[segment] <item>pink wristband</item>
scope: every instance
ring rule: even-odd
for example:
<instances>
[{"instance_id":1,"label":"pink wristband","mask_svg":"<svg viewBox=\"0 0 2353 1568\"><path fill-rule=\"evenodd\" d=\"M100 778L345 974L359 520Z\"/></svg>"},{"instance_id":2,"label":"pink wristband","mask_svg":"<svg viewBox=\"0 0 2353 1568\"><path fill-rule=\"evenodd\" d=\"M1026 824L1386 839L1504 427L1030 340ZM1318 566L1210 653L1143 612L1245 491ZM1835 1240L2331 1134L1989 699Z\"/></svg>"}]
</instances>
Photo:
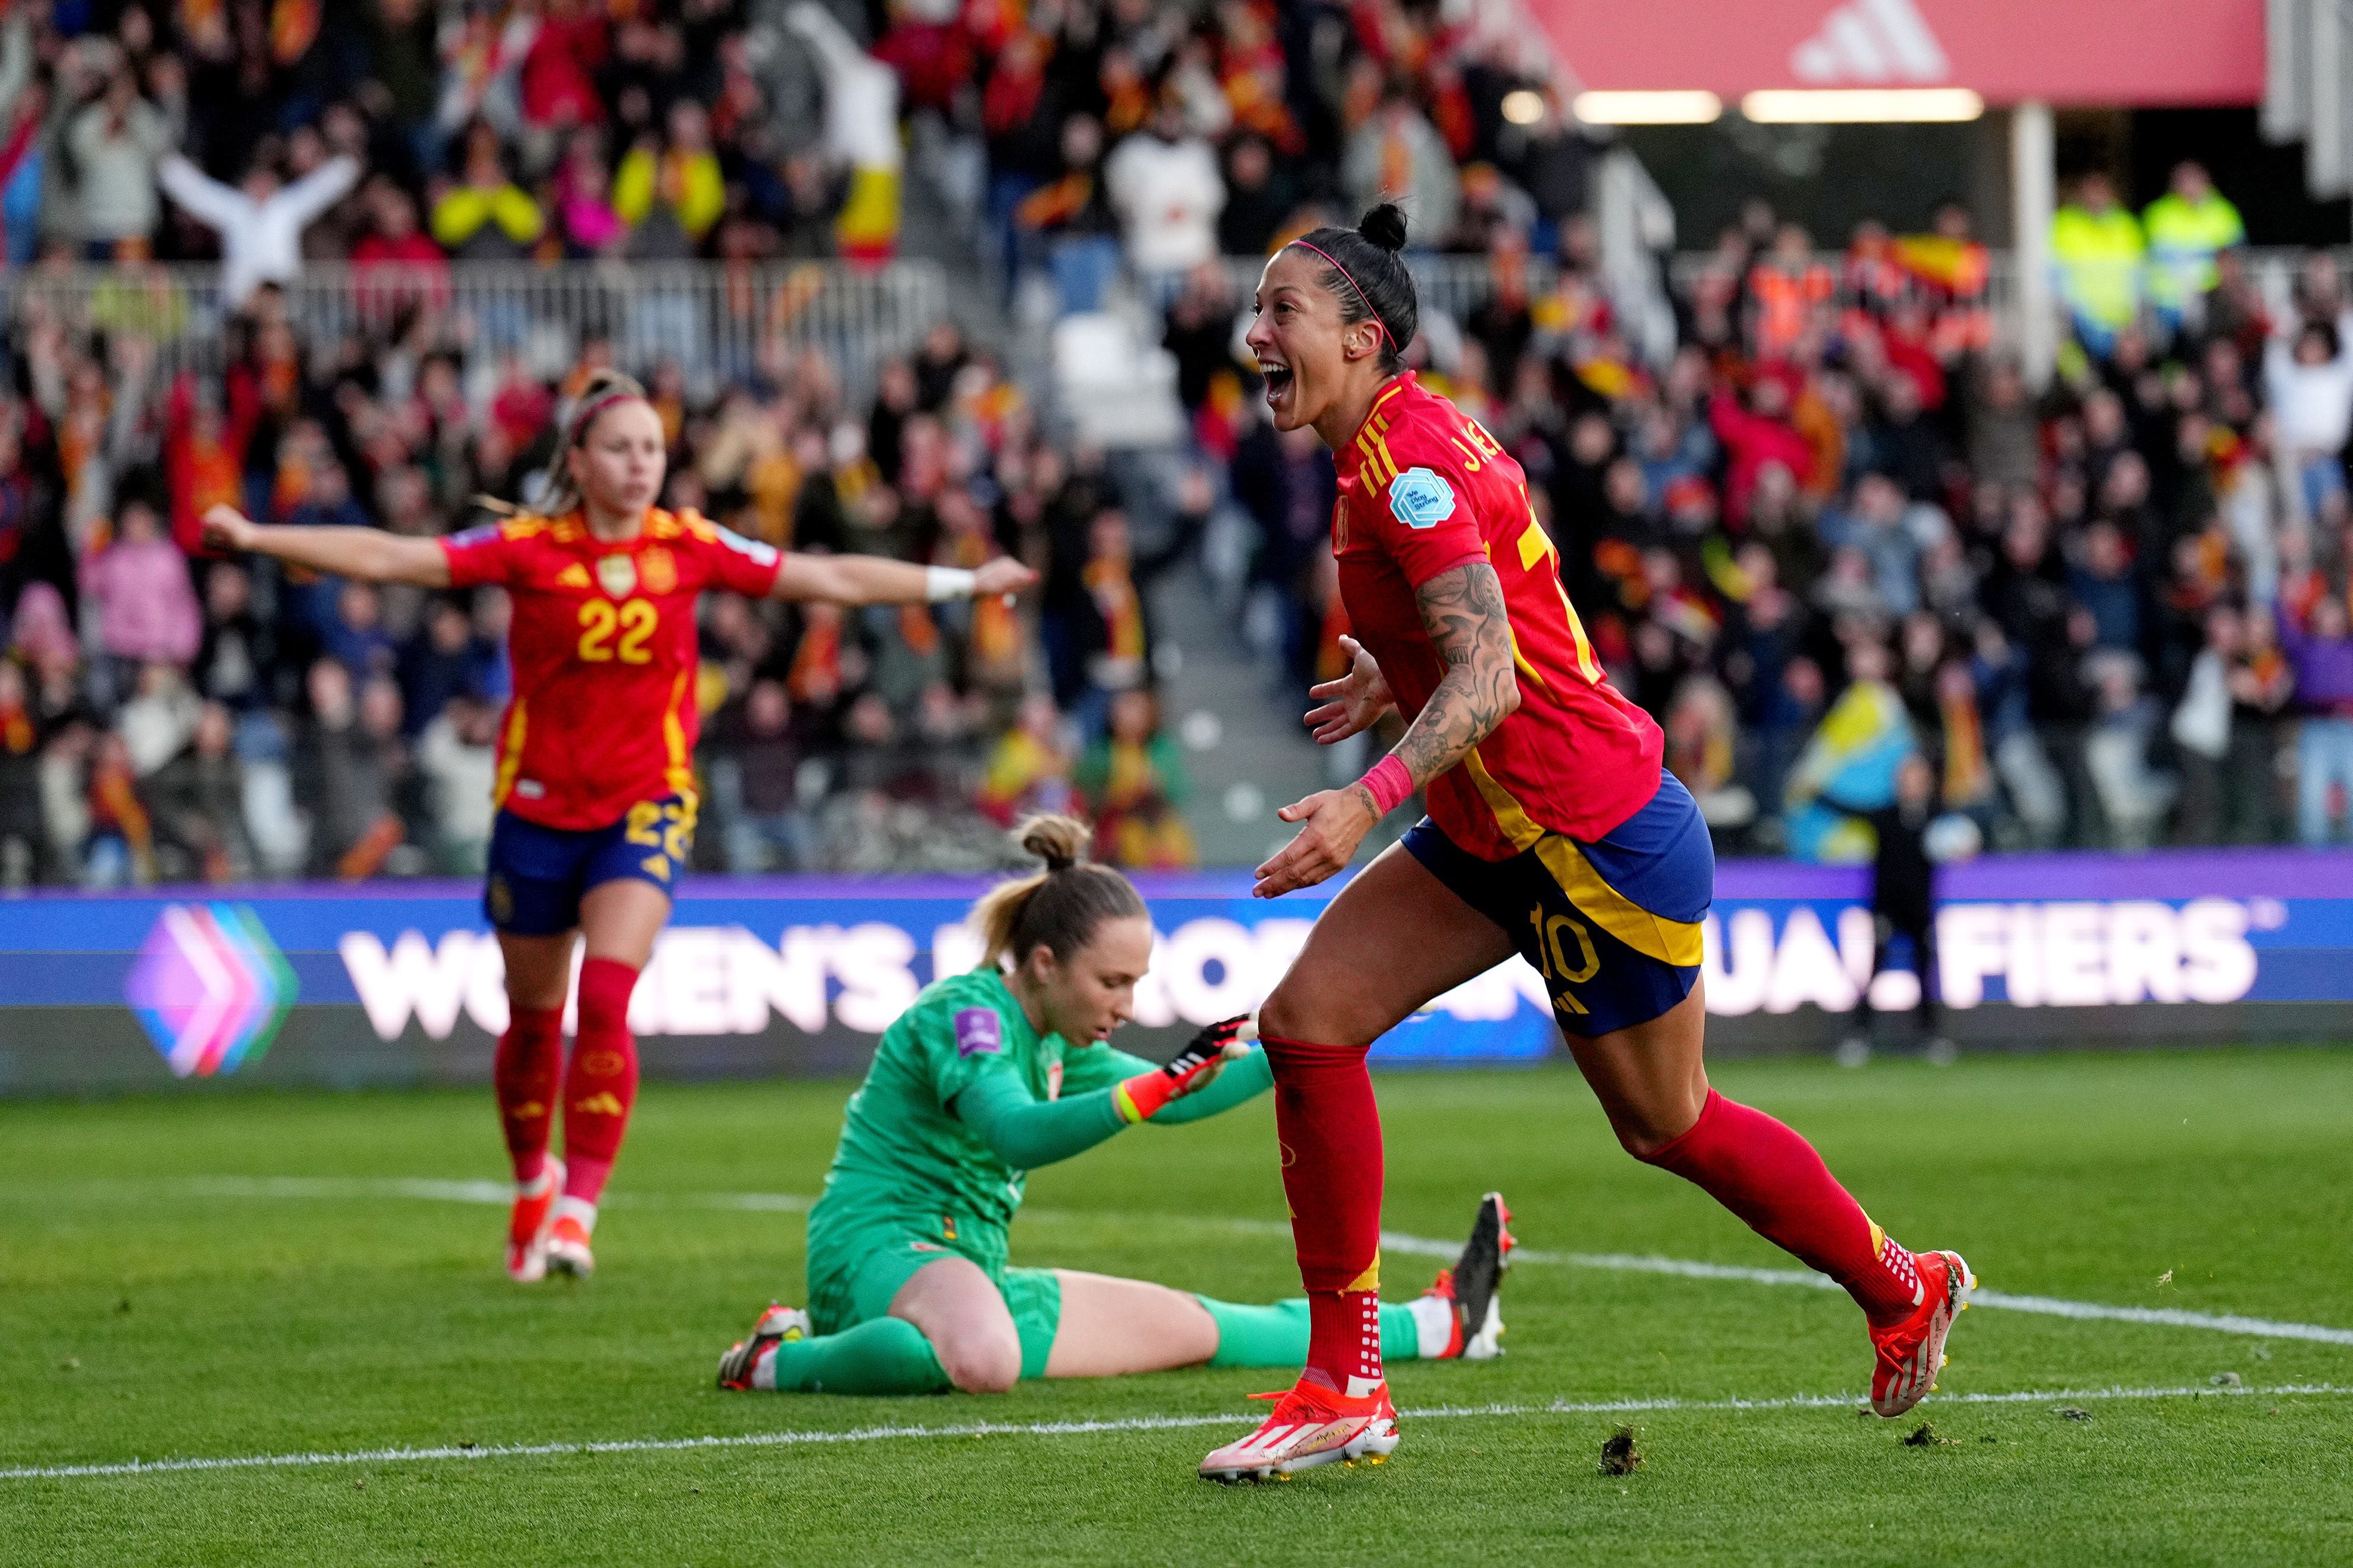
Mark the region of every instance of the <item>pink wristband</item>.
<instances>
[{"instance_id":1,"label":"pink wristband","mask_svg":"<svg viewBox=\"0 0 2353 1568\"><path fill-rule=\"evenodd\" d=\"M1371 795L1378 816L1385 816L1412 795L1413 786L1409 772L1401 761L1393 753L1385 757L1360 780Z\"/></svg>"}]
</instances>

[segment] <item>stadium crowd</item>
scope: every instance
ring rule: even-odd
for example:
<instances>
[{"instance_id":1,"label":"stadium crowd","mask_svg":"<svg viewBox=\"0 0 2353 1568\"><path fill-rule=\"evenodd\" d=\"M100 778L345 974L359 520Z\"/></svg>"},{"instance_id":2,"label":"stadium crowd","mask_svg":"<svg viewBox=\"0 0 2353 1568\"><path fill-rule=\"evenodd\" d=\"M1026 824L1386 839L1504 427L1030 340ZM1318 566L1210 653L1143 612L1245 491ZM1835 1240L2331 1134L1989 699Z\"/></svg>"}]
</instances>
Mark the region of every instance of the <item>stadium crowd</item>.
<instances>
[{"instance_id":1,"label":"stadium crowd","mask_svg":"<svg viewBox=\"0 0 2353 1568\"><path fill-rule=\"evenodd\" d=\"M1465 61L1461 29L1430 5L1168 7L1122 0L1032 7L550 4L430 7L416 0L79 5L17 0L0 25L0 240L12 265L114 264L79 317L20 295L9 326L0 436L0 881L468 871L482 856L507 607L494 592L430 598L204 558L196 521L216 501L282 521L444 532L463 523L473 494L522 494L542 465L564 396L613 349L593 325L561 377L448 310L452 260L882 258L898 238L900 124L935 184L965 195L976 228L1067 279L1107 275L1106 234L1161 288L1222 247L1262 248L1298 203L1409 176L1430 201L1457 205L1456 156L1496 139L1502 74ZM944 326L855 405L821 355L779 353L715 400L670 363L654 386L674 437L671 504L701 506L752 535L804 548L879 549L950 563L1010 547L1047 568L1045 589L1021 614L841 616L713 601L706 632L705 865L868 868L990 860L990 820L1076 802L1100 822L1103 852L1134 866L1189 863L1182 754L1162 731L1147 675L1143 584L1176 553L1138 561L1102 458L1057 450L996 363ZM216 257L233 319L222 374L172 371L153 340L185 325L185 308L142 264ZM332 346L300 331L281 289L317 260L347 260L370 309ZM1200 538L1212 491L1198 475L1167 498L1178 547ZM1542 224L1576 205L1555 169L1551 202Z\"/></svg>"},{"instance_id":2,"label":"stadium crowd","mask_svg":"<svg viewBox=\"0 0 2353 1568\"><path fill-rule=\"evenodd\" d=\"M151 306L47 315L27 293L8 325L0 443L0 881L470 871L485 843L506 606L495 592L438 596L317 581L196 551L196 519L216 500L275 520L448 532L480 492L528 500L565 396L617 348L594 322L552 367L454 316L433 276L452 259L881 258L898 237L898 132L1011 282L1048 279L1065 310L1100 306L1117 279L1164 316L1191 447L1163 485L1061 443L997 357L946 324L851 392L823 353L776 345L732 384L660 365L653 387L673 442L670 498L767 541L964 564L1010 549L1045 572L1035 604L852 616L712 598L705 607L705 867L874 869L989 864L996 821L1076 804L1121 864L1189 864L1184 759L1157 713L1148 605L1153 578L1224 531L1245 539L1239 583L1284 710L1336 656L1328 456L1267 426L1233 328L1241 304L1222 265L1388 191L1407 195L1417 246L1485 256L1493 292L1461 314L1429 307L1413 361L1521 459L1603 662L1652 713L1726 849L1841 855L1914 749L1936 762L1943 802L2000 846L2113 846L2329 837L2353 790L2353 639L2346 623L2353 327L2335 262L2316 258L2283 311L2253 285L2233 213L2194 167L2142 216L2084 180L2052 237L2073 328L2056 385L2035 395L1995 340L1989 257L1957 208L1922 236L1864 226L1837 255L1757 205L1678 280L1672 354L1646 360L1600 276L1581 137L1468 4L966 5L445 7L382 0L343 13L294 0L149 9L17 3L0 25L0 237L12 262L220 256L234 317L219 374L167 370ZM298 332L280 286L314 258L348 258L378 305L332 344Z\"/></svg>"}]
</instances>

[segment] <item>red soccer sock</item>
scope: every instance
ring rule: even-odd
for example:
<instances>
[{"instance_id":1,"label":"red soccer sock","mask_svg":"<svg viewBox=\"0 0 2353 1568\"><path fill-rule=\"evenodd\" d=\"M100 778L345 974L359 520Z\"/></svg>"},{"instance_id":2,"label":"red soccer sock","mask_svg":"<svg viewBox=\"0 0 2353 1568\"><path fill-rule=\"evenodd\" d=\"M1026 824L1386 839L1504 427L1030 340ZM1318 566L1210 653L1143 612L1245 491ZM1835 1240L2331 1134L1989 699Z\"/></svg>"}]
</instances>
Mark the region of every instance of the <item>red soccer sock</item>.
<instances>
[{"instance_id":1,"label":"red soccer sock","mask_svg":"<svg viewBox=\"0 0 2353 1568\"><path fill-rule=\"evenodd\" d=\"M1261 1037L1275 1080L1275 1110L1284 1183L1303 1280L1310 1304L1311 1337L1305 1374L1345 1394L1381 1377L1377 1307L1379 1226L1383 1170L1381 1127L1362 1047L1320 1045L1267 1036Z\"/></svg>"},{"instance_id":2,"label":"red soccer sock","mask_svg":"<svg viewBox=\"0 0 2353 1568\"><path fill-rule=\"evenodd\" d=\"M506 1143L518 1185L526 1185L538 1179L543 1167L562 1067L561 1009L511 1008L511 1024L496 1043L493 1058L493 1082Z\"/></svg>"},{"instance_id":3,"label":"red soccer sock","mask_svg":"<svg viewBox=\"0 0 2353 1568\"><path fill-rule=\"evenodd\" d=\"M627 1027L628 1003L638 972L616 961L591 956L583 963L578 979L577 1035L565 1087L565 1195L593 1205L598 1200L622 1142L639 1079L636 1045Z\"/></svg>"},{"instance_id":4,"label":"red soccer sock","mask_svg":"<svg viewBox=\"0 0 2353 1568\"><path fill-rule=\"evenodd\" d=\"M1830 1172L1814 1148L1789 1127L1761 1112L1711 1091L1698 1121L1688 1131L1648 1157L1648 1161L1699 1185L1762 1235L1844 1287L1876 1325L1899 1321L1916 1305L1919 1285L1912 1255L1886 1237Z\"/></svg>"}]
</instances>

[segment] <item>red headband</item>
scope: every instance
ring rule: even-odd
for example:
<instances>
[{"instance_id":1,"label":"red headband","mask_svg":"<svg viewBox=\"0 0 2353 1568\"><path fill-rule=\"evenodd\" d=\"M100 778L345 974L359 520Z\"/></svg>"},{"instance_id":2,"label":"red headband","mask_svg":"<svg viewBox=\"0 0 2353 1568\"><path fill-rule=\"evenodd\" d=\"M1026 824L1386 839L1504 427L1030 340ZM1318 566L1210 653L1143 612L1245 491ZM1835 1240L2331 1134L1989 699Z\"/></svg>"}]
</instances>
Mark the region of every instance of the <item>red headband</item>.
<instances>
[{"instance_id":1,"label":"red headband","mask_svg":"<svg viewBox=\"0 0 2353 1568\"><path fill-rule=\"evenodd\" d=\"M617 388L607 392L589 404L583 409L575 425L572 445L579 445L595 420L608 407L622 401L642 399L642 394Z\"/></svg>"},{"instance_id":2,"label":"red headband","mask_svg":"<svg viewBox=\"0 0 2353 1568\"><path fill-rule=\"evenodd\" d=\"M1377 310L1372 306L1368 296L1345 268L1328 253L1303 238L1296 238L1289 243L1310 250L1333 267L1358 294L1361 301L1365 304L1378 331L1395 346L1394 339Z\"/></svg>"}]
</instances>

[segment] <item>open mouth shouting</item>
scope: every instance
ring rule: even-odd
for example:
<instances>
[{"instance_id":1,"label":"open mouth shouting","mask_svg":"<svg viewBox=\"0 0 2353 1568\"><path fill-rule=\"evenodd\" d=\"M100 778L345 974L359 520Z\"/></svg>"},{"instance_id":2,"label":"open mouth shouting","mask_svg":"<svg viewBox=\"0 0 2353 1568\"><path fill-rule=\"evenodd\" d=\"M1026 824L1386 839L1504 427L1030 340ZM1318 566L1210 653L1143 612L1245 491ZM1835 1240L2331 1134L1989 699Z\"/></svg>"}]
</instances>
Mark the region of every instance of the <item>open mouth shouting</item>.
<instances>
[{"instance_id":1,"label":"open mouth shouting","mask_svg":"<svg viewBox=\"0 0 2353 1568\"><path fill-rule=\"evenodd\" d=\"M1280 410L1285 407L1294 386L1294 374L1291 367L1277 362L1271 362L1261 358L1259 367L1265 383L1265 399L1270 407Z\"/></svg>"}]
</instances>

